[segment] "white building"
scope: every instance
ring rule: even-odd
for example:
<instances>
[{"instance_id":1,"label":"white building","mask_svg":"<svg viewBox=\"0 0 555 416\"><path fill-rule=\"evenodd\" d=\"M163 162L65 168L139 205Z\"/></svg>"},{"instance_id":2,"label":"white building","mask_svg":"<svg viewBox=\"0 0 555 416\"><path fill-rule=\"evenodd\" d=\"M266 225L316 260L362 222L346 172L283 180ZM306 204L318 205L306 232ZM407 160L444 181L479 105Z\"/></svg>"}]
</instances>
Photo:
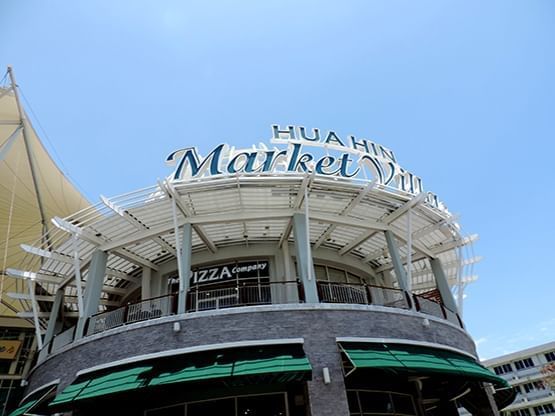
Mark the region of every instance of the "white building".
<instances>
[{"instance_id":1,"label":"white building","mask_svg":"<svg viewBox=\"0 0 555 416\"><path fill-rule=\"evenodd\" d=\"M555 341L494 358L483 362L484 365L492 370L499 376L508 381L517 393L517 397L511 405L504 409L503 415L510 416L530 416L555 414L555 392L545 381L545 370L551 363L555 364ZM464 411L460 414L469 414Z\"/></svg>"},{"instance_id":2,"label":"white building","mask_svg":"<svg viewBox=\"0 0 555 416\"><path fill-rule=\"evenodd\" d=\"M485 361L484 364L498 375L506 379L516 390L518 394L513 404L505 409L505 414L512 416L527 416L555 414L555 391L544 382L544 374L540 371L550 363L555 363L555 341Z\"/></svg>"}]
</instances>

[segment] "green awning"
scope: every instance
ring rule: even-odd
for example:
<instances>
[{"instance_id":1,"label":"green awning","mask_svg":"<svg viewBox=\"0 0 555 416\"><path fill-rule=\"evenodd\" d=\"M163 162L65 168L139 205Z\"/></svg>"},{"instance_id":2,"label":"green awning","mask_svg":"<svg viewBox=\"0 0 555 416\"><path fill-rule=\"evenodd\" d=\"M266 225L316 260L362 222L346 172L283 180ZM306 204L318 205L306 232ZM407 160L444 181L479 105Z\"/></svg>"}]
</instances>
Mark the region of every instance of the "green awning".
<instances>
[{"instance_id":1,"label":"green awning","mask_svg":"<svg viewBox=\"0 0 555 416\"><path fill-rule=\"evenodd\" d=\"M23 415L29 410L36 404L37 404L38 400L29 400L31 401L26 401L19 407L10 413L9 416L18 416Z\"/></svg>"},{"instance_id":2,"label":"green awning","mask_svg":"<svg viewBox=\"0 0 555 416\"><path fill-rule=\"evenodd\" d=\"M46 403L48 398L52 397L52 392L56 389L57 385L55 384L49 384L47 387L41 388L27 397L23 401L18 408L12 411L8 416L19 416L28 414L33 408L36 408L43 403Z\"/></svg>"},{"instance_id":3,"label":"green awning","mask_svg":"<svg viewBox=\"0 0 555 416\"><path fill-rule=\"evenodd\" d=\"M108 395L176 383L197 382L208 380L224 380L233 382L255 377L258 382L262 376L262 381L275 383L287 381L310 379L311 367L302 349L302 344L288 344L218 350L187 354L144 361L123 367L112 368L80 376L69 386L60 393L50 405L55 406Z\"/></svg>"},{"instance_id":4,"label":"green awning","mask_svg":"<svg viewBox=\"0 0 555 416\"><path fill-rule=\"evenodd\" d=\"M199 366L193 362L181 368L171 371L162 373L155 377L149 382L149 386L154 386L180 382L195 381L231 377L237 377L261 375L265 374L282 375L285 373L294 378L299 375L301 376L311 371L310 364L305 356L300 357L296 357L290 353L282 353L278 355L272 354L264 357L250 356L244 353L239 356L235 355L223 354L218 355L211 364Z\"/></svg>"},{"instance_id":5,"label":"green awning","mask_svg":"<svg viewBox=\"0 0 555 416\"><path fill-rule=\"evenodd\" d=\"M122 370L110 372L106 374L95 377L90 377L78 382L73 383L61 392L49 405L54 406L63 403L90 398L115 393L133 390L145 386L146 379L140 377L153 368L150 366L138 366Z\"/></svg>"},{"instance_id":6,"label":"green awning","mask_svg":"<svg viewBox=\"0 0 555 416\"><path fill-rule=\"evenodd\" d=\"M397 344L349 343L341 343L342 349L354 368L369 368L406 373L425 374L443 374L468 377L476 380L489 382L502 387L508 387L508 382L481 365L470 357L450 351L427 347Z\"/></svg>"}]
</instances>

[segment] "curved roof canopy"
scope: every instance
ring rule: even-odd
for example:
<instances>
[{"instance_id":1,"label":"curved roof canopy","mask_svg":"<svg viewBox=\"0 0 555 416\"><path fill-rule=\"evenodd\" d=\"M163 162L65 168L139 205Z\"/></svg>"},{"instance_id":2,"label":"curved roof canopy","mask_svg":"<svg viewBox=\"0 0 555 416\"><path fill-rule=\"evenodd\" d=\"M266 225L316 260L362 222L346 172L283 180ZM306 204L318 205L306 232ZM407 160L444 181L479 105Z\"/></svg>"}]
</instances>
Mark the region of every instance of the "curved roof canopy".
<instances>
[{"instance_id":1,"label":"curved roof canopy","mask_svg":"<svg viewBox=\"0 0 555 416\"><path fill-rule=\"evenodd\" d=\"M64 216L90 205L83 195L67 179L47 152L19 104L13 85L0 88L0 302L0 316L15 316L21 309L20 302L7 295L17 290L17 280L5 275L5 269L19 266L25 254L20 248L20 244L38 240L53 226L49 219L56 216ZM39 269L41 260L36 258L29 266L31 270ZM44 244L50 244L45 239Z\"/></svg>"},{"instance_id":2,"label":"curved roof canopy","mask_svg":"<svg viewBox=\"0 0 555 416\"><path fill-rule=\"evenodd\" d=\"M407 216L410 210L412 239L412 290L418 292L436 287L429 259L438 257L442 262L450 285L469 283L475 277L460 275L463 266L474 261L460 249L474 239L462 236L453 216L428 204L422 194L416 196L369 182L302 174L263 174L242 174L162 182L154 186L109 199L102 197L102 202L62 219L57 217L53 222L58 227L32 245L24 246L27 255L14 273L32 270L39 258L42 262L39 272L29 275L47 291L38 300L53 302L55 291L61 288L65 290L66 316L77 315L77 293L74 276L76 250L81 277L86 280L92 253L98 249L109 252L100 308L115 306L138 288L142 269L146 267L157 270L165 263L175 260L176 247L175 226L190 223L193 228L193 253L204 251L216 252L227 246L246 246L259 243L280 245L287 241L293 242L292 217L295 212L308 212L311 245L336 251L340 255L354 257L372 273L394 272L383 230L390 230L397 238L402 260L408 258L407 235ZM20 315L32 317L31 308L23 290L19 297L27 303L28 311ZM48 311L39 312L40 319L48 318Z\"/></svg>"}]
</instances>

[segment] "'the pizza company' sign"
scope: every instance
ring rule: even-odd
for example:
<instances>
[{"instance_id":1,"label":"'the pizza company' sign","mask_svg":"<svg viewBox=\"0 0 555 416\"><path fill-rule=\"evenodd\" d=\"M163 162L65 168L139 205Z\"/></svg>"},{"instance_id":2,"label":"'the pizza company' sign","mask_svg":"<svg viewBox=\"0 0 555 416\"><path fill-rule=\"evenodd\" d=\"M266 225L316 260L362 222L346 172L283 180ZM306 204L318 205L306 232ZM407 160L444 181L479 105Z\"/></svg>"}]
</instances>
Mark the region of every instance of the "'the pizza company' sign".
<instances>
[{"instance_id":1,"label":"'the pizza company' sign","mask_svg":"<svg viewBox=\"0 0 555 416\"><path fill-rule=\"evenodd\" d=\"M269 276L268 270L269 268L267 261L250 261L224 265L196 269L192 271L191 280L191 284L195 285L199 284L210 283L227 280L238 279L243 279L260 276L264 277Z\"/></svg>"},{"instance_id":2,"label":"'the pizza company' sign","mask_svg":"<svg viewBox=\"0 0 555 416\"><path fill-rule=\"evenodd\" d=\"M372 141L351 135L342 137L334 131L324 132L315 127L309 133L305 127L288 126L284 128L273 124L271 143L288 146L286 148L268 147L262 143L249 149L238 150L226 144L219 144L204 158L199 155L197 148L192 147L176 150L167 157L166 163L176 166L171 178L176 181L192 178L222 175L288 173L314 173L320 175L355 179L374 180L378 184L413 194L418 194L424 192L422 180L399 165L393 151ZM426 202L445 211L446 209L435 194L427 192Z\"/></svg>"}]
</instances>

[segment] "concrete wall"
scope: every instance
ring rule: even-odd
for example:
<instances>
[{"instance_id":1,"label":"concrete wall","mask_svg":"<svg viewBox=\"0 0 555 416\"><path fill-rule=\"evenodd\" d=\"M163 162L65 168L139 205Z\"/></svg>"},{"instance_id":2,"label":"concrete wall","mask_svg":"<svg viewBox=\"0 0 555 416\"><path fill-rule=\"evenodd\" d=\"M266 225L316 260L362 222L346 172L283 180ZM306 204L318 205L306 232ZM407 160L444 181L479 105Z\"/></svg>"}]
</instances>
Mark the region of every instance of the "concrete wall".
<instances>
[{"instance_id":1,"label":"concrete wall","mask_svg":"<svg viewBox=\"0 0 555 416\"><path fill-rule=\"evenodd\" d=\"M313 416L328 416L348 415L347 403L339 350L336 343L336 337L356 337L389 338L428 342L445 345L475 354L475 346L470 337L461 329L442 320L414 312L374 306L358 305L336 305L330 304L298 305L275 305L235 308L217 311L207 311L146 321L110 330L78 341L66 347L35 368L29 378L28 392L57 378L61 380L59 391L72 382L79 370L138 355L195 346L239 341L290 338L305 338L304 348L313 368L313 380L308 383L309 398ZM328 366L331 376L331 383L326 386L323 382L322 369ZM173 322L181 322L181 330L177 333L173 331ZM429 326L423 324L425 318L429 320Z\"/></svg>"}]
</instances>

